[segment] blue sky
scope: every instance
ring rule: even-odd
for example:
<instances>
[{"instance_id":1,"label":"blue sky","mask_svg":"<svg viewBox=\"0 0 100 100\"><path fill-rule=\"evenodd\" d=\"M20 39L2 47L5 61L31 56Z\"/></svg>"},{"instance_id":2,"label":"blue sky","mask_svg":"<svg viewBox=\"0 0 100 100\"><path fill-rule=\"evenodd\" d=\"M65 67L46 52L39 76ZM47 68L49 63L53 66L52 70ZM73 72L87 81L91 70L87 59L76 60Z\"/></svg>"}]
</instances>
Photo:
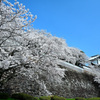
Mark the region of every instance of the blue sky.
<instances>
[{"instance_id":1,"label":"blue sky","mask_svg":"<svg viewBox=\"0 0 100 100\"><path fill-rule=\"evenodd\" d=\"M65 39L68 46L75 47L80 49L85 52L88 56L91 56L96 54L100 54L100 39L99 41L100 35L100 0L18 0L19 2L24 4L26 7L30 9L30 11L33 15L37 15L37 18L35 22L34 23L34 28L37 29L43 29L50 33L54 36L60 37ZM13 0L8 0L8 1L13 3L15 1Z\"/></svg>"}]
</instances>

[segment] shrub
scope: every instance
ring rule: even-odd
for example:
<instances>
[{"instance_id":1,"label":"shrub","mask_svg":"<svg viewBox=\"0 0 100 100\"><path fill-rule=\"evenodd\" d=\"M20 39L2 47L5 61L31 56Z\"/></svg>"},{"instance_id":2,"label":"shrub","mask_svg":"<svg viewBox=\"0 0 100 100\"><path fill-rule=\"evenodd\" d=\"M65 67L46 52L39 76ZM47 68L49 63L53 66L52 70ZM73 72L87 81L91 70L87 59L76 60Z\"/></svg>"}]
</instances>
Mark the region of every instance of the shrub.
<instances>
[{"instance_id":1,"label":"shrub","mask_svg":"<svg viewBox=\"0 0 100 100\"><path fill-rule=\"evenodd\" d=\"M34 97L34 99L32 100L39 100L39 98L38 97Z\"/></svg>"},{"instance_id":2,"label":"shrub","mask_svg":"<svg viewBox=\"0 0 100 100\"><path fill-rule=\"evenodd\" d=\"M100 97L95 97L93 98L89 98L86 100L100 100Z\"/></svg>"},{"instance_id":3,"label":"shrub","mask_svg":"<svg viewBox=\"0 0 100 100\"><path fill-rule=\"evenodd\" d=\"M38 99L42 100L51 100L51 97L49 96L43 96Z\"/></svg>"},{"instance_id":4,"label":"shrub","mask_svg":"<svg viewBox=\"0 0 100 100\"><path fill-rule=\"evenodd\" d=\"M0 99L8 99L10 97L8 93L0 93Z\"/></svg>"},{"instance_id":5,"label":"shrub","mask_svg":"<svg viewBox=\"0 0 100 100\"><path fill-rule=\"evenodd\" d=\"M78 98L75 98L75 100L85 100L85 98L80 97L76 97Z\"/></svg>"},{"instance_id":6,"label":"shrub","mask_svg":"<svg viewBox=\"0 0 100 100\"><path fill-rule=\"evenodd\" d=\"M17 94L12 94L11 98L17 99L20 100L34 100L34 97L31 96L27 94L21 93L15 93Z\"/></svg>"},{"instance_id":7,"label":"shrub","mask_svg":"<svg viewBox=\"0 0 100 100\"><path fill-rule=\"evenodd\" d=\"M66 98L57 96L53 96L52 95L51 100L66 100Z\"/></svg>"},{"instance_id":8,"label":"shrub","mask_svg":"<svg viewBox=\"0 0 100 100\"><path fill-rule=\"evenodd\" d=\"M3 99L4 100L17 100L15 99L9 98L7 99ZM1 100L2 100L2 99L1 99Z\"/></svg>"}]
</instances>

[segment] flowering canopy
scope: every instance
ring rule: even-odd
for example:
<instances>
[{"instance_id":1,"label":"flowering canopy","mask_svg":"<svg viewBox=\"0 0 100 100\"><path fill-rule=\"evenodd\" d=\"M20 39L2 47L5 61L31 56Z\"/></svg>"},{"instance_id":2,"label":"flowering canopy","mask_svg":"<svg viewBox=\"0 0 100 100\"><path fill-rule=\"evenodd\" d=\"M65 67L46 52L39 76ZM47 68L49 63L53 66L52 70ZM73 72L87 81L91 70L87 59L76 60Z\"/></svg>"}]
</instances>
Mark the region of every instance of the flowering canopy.
<instances>
[{"instance_id":1,"label":"flowering canopy","mask_svg":"<svg viewBox=\"0 0 100 100\"><path fill-rule=\"evenodd\" d=\"M27 8L27 11L24 6L15 0L15 1L14 5L9 2L6 0L2 0L2 2L0 2L0 70L2 70L2 73L0 73L0 81L4 82L3 81L2 77L3 75L4 77L5 73L9 73L7 75L15 74L16 70L18 73L17 69L25 70L29 71L30 68L35 70L39 72L39 71L47 68L50 66L50 68L57 67L57 61L60 59L68 62L74 64L78 61L82 62L80 63L85 63L86 59L87 61L87 56L80 50L76 48L70 47L69 48L65 41L66 40L56 37L52 36L51 34L47 33L44 31L36 30L32 28L32 24L35 20L37 17L32 15ZM31 71L30 75L28 76L33 77L31 76L35 73ZM51 70L53 74L56 71L49 69L50 70ZM7 76L4 78L6 79L9 77Z\"/></svg>"}]
</instances>

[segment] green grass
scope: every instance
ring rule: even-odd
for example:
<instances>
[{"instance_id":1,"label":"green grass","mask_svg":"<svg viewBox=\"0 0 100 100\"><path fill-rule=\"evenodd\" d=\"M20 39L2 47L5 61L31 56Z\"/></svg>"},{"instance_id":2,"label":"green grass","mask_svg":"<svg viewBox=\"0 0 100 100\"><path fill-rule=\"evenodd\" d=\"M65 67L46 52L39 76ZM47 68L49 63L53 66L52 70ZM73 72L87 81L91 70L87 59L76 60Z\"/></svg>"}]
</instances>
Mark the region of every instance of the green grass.
<instances>
[{"instance_id":1,"label":"green grass","mask_svg":"<svg viewBox=\"0 0 100 100\"><path fill-rule=\"evenodd\" d=\"M73 98L68 98L65 100L76 100Z\"/></svg>"}]
</instances>

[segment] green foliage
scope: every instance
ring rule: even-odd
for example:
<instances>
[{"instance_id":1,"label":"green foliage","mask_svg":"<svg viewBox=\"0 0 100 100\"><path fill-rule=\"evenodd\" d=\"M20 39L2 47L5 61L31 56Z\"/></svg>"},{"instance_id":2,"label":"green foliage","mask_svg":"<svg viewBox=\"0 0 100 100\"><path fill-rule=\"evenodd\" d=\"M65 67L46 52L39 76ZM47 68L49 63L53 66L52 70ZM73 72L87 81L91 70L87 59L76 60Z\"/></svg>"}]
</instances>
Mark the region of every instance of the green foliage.
<instances>
[{"instance_id":1,"label":"green foliage","mask_svg":"<svg viewBox=\"0 0 100 100\"><path fill-rule=\"evenodd\" d=\"M93 98L89 98L85 100L100 100L100 97L95 97Z\"/></svg>"},{"instance_id":2,"label":"green foliage","mask_svg":"<svg viewBox=\"0 0 100 100\"><path fill-rule=\"evenodd\" d=\"M8 99L10 97L8 93L0 93L0 99Z\"/></svg>"},{"instance_id":3,"label":"green foliage","mask_svg":"<svg viewBox=\"0 0 100 100\"><path fill-rule=\"evenodd\" d=\"M17 100L15 99L9 98L7 99L0 99L1 100Z\"/></svg>"},{"instance_id":4,"label":"green foliage","mask_svg":"<svg viewBox=\"0 0 100 100\"><path fill-rule=\"evenodd\" d=\"M78 98L75 98L75 100L85 100L85 98L80 97L76 97Z\"/></svg>"},{"instance_id":5,"label":"green foliage","mask_svg":"<svg viewBox=\"0 0 100 100\"><path fill-rule=\"evenodd\" d=\"M66 98L57 96L53 96L52 95L51 100L66 100Z\"/></svg>"},{"instance_id":6,"label":"green foliage","mask_svg":"<svg viewBox=\"0 0 100 100\"><path fill-rule=\"evenodd\" d=\"M100 97L88 98L76 97L78 98L67 98L56 96L41 96L40 98L31 96L27 94L21 93L12 94L11 98L10 99L10 95L6 93L0 93L0 100L100 100Z\"/></svg>"},{"instance_id":7,"label":"green foliage","mask_svg":"<svg viewBox=\"0 0 100 100\"><path fill-rule=\"evenodd\" d=\"M9 98L6 100L14 100L16 99Z\"/></svg>"},{"instance_id":8,"label":"green foliage","mask_svg":"<svg viewBox=\"0 0 100 100\"><path fill-rule=\"evenodd\" d=\"M39 98L38 97L34 97L33 100L39 100Z\"/></svg>"},{"instance_id":9,"label":"green foliage","mask_svg":"<svg viewBox=\"0 0 100 100\"><path fill-rule=\"evenodd\" d=\"M12 94L11 98L17 99L20 100L34 100L34 97L31 96L27 94L22 93L18 93L16 94Z\"/></svg>"},{"instance_id":10,"label":"green foliage","mask_svg":"<svg viewBox=\"0 0 100 100\"><path fill-rule=\"evenodd\" d=\"M43 96L38 99L42 100L51 100L51 97L49 96Z\"/></svg>"}]
</instances>

